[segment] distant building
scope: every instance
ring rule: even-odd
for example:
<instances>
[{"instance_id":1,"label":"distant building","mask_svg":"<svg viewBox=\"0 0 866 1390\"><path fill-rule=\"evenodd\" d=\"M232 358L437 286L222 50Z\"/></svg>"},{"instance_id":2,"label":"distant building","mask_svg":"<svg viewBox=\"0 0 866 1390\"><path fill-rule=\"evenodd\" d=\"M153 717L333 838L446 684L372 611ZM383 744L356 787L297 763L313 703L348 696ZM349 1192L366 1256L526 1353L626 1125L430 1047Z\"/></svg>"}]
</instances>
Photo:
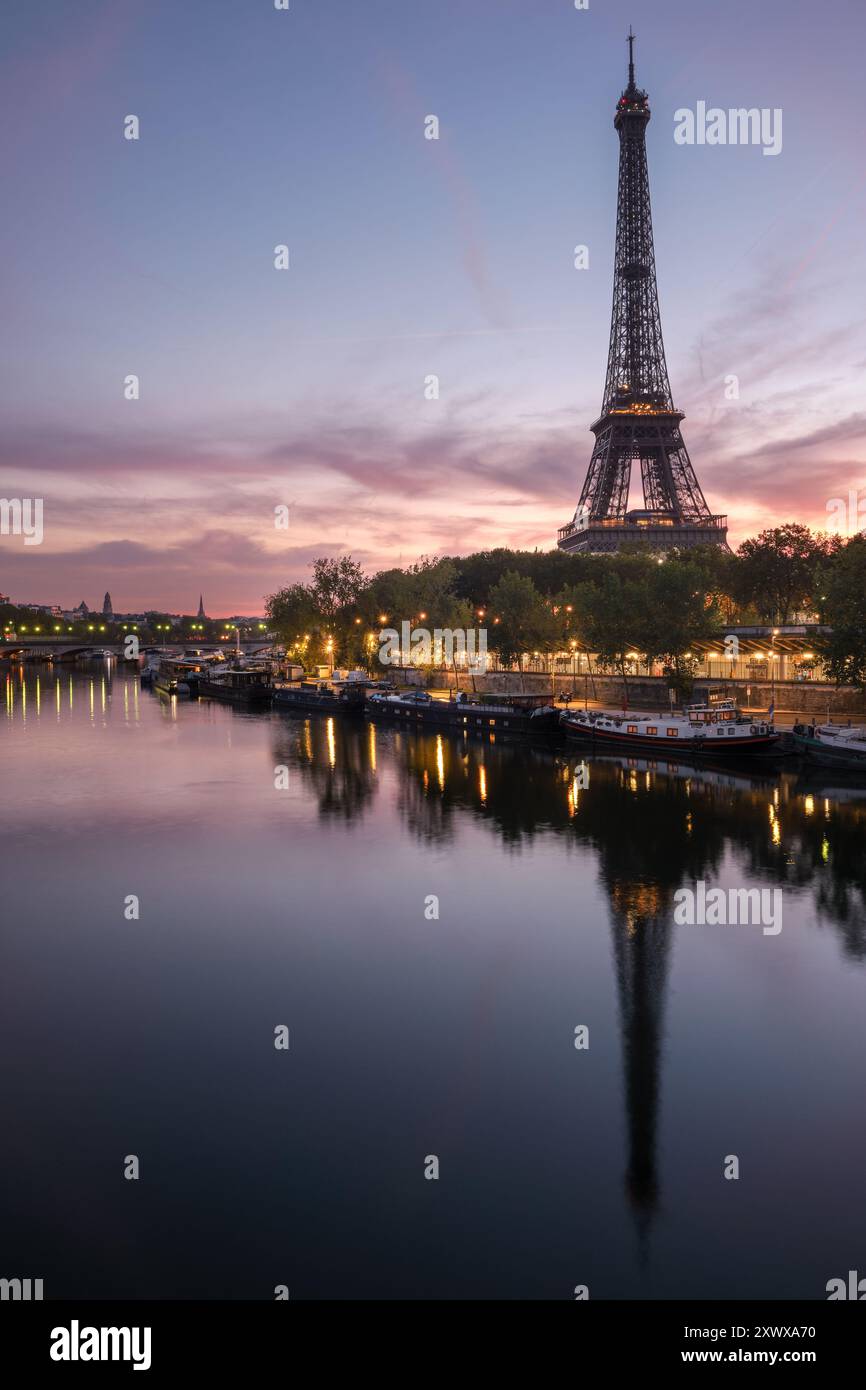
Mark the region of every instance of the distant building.
<instances>
[{"instance_id":1,"label":"distant building","mask_svg":"<svg viewBox=\"0 0 866 1390\"><path fill-rule=\"evenodd\" d=\"M15 605L20 608L50 616L62 617L62 611L59 607L55 605L27 602L19 602Z\"/></svg>"},{"instance_id":2,"label":"distant building","mask_svg":"<svg viewBox=\"0 0 866 1390\"><path fill-rule=\"evenodd\" d=\"M205 619L207 615L206 615L203 602L203 596L201 593L197 615L198 619Z\"/></svg>"},{"instance_id":3,"label":"distant building","mask_svg":"<svg viewBox=\"0 0 866 1390\"><path fill-rule=\"evenodd\" d=\"M110 593L106 591L104 598L102 610L102 616L106 618L112 618L114 617Z\"/></svg>"}]
</instances>

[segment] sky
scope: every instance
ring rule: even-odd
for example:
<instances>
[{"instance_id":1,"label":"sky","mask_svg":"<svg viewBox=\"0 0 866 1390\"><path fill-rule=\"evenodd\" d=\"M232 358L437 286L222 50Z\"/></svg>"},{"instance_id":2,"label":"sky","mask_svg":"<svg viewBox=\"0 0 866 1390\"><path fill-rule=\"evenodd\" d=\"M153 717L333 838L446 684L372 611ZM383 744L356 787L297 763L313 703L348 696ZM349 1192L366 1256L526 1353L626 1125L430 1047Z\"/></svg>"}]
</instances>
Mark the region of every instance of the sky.
<instances>
[{"instance_id":1,"label":"sky","mask_svg":"<svg viewBox=\"0 0 866 1390\"><path fill-rule=\"evenodd\" d=\"M3 328L0 334L0 497L43 498L43 544L0 534L0 590L17 601L99 605L108 588L117 611L195 611L201 590L209 614L261 613L267 593L306 577L315 556L351 554L366 570L500 545L548 549L576 507L602 399L610 323L618 145L611 118L627 74L626 32L634 24L638 83L649 92L648 154L662 323L674 400L685 413L684 438L711 508L729 515L731 543L788 519L826 527L830 501L866 491L866 260L862 72L866 17L863 0L604 0L415 0L249 0L5 0L0 12ZM675 111L707 106L782 109L782 151L772 157L755 145L677 144ZM124 139L126 116L139 117L139 140ZM275 269L276 246L289 247L289 269ZM424 139L429 115L439 118L439 140ZM575 246L588 247L589 267L575 269ZM128 376L139 377L139 399L125 399Z\"/></svg>"}]
</instances>

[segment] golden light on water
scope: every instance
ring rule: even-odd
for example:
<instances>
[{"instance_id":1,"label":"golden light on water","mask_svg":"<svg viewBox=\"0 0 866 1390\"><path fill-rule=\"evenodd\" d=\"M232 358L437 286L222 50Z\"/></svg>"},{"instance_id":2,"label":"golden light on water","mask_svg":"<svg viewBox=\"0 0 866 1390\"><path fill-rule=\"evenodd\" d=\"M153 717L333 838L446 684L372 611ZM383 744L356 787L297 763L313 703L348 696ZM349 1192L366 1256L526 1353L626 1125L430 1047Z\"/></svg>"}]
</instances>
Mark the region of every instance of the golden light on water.
<instances>
[{"instance_id":1,"label":"golden light on water","mask_svg":"<svg viewBox=\"0 0 866 1390\"><path fill-rule=\"evenodd\" d=\"M333 717L329 717L327 721L327 737L329 765L333 769L336 764L335 722Z\"/></svg>"},{"instance_id":2,"label":"golden light on water","mask_svg":"<svg viewBox=\"0 0 866 1390\"><path fill-rule=\"evenodd\" d=\"M369 725L369 758L371 771L375 774L377 770L376 726L372 721Z\"/></svg>"},{"instance_id":3,"label":"golden light on water","mask_svg":"<svg viewBox=\"0 0 866 1390\"><path fill-rule=\"evenodd\" d=\"M811 795L806 795L804 803L804 808L806 816L811 816L814 814L815 806L814 797Z\"/></svg>"},{"instance_id":4,"label":"golden light on water","mask_svg":"<svg viewBox=\"0 0 866 1390\"><path fill-rule=\"evenodd\" d=\"M440 791L444 791L445 787L444 748L441 734L436 736L436 762L438 782Z\"/></svg>"},{"instance_id":5,"label":"golden light on water","mask_svg":"<svg viewBox=\"0 0 866 1390\"><path fill-rule=\"evenodd\" d=\"M479 794L482 804L486 804L487 796L486 770L482 763L478 770Z\"/></svg>"}]
</instances>

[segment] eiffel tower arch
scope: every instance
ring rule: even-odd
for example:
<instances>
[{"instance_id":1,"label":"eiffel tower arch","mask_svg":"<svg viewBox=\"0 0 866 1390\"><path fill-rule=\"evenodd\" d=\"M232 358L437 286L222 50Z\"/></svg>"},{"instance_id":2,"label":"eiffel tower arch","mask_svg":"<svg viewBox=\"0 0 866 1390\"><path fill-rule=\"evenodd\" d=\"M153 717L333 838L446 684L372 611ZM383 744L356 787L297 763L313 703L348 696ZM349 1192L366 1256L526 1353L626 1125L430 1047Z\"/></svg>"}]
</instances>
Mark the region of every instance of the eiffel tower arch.
<instances>
[{"instance_id":1,"label":"eiffel tower arch","mask_svg":"<svg viewBox=\"0 0 866 1390\"><path fill-rule=\"evenodd\" d=\"M651 116L647 94L635 85L634 34L629 34L629 81L617 104L614 120L620 143L614 283L609 353L601 416L590 426L596 441L573 520L558 531L558 546L564 550L588 553L614 552L628 541L639 541L658 551L708 544L727 545L727 517L711 514L692 465L679 427L685 415L674 406L666 364L658 301L645 134ZM637 462L640 466L644 509L627 510L632 469Z\"/></svg>"}]
</instances>

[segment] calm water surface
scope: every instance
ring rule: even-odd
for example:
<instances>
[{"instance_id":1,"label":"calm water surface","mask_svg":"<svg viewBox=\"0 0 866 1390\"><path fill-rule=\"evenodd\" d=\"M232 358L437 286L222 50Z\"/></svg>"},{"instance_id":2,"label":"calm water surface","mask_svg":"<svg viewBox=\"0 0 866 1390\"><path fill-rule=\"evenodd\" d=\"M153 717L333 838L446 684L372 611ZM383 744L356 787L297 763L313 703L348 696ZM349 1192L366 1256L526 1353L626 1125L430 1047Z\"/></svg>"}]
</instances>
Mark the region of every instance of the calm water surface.
<instances>
[{"instance_id":1,"label":"calm water surface","mask_svg":"<svg viewBox=\"0 0 866 1390\"><path fill-rule=\"evenodd\" d=\"M46 1297L270 1297L280 1282L297 1298L569 1298L580 1283L596 1298L824 1298L827 1279L866 1267L866 1046L866 790L826 777L589 758L589 787L575 786L575 751L418 735L327 719L244 714L210 703L169 702L101 664L70 671L2 666L6 712L0 723L2 894L3 1276L44 1277ZM700 879L726 886L783 888L784 928L673 926L673 892ZM125 1155L140 1157L140 1181L123 1180ZM425 1155L439 1156L440 1181L424 1180ZM140 921L123 918L128 894L140 897ZM278 1024L290 1027L290 1051L273 1048ZM574 1028L589 1025L589 1050L574 1049ZM740 1159L739 1181L723 1179L728 1154ZM439 896L439 921L425 919L425 898ZM288 767L288 790L275 790L275 767Z\"/></svg>"}]
</instances>

